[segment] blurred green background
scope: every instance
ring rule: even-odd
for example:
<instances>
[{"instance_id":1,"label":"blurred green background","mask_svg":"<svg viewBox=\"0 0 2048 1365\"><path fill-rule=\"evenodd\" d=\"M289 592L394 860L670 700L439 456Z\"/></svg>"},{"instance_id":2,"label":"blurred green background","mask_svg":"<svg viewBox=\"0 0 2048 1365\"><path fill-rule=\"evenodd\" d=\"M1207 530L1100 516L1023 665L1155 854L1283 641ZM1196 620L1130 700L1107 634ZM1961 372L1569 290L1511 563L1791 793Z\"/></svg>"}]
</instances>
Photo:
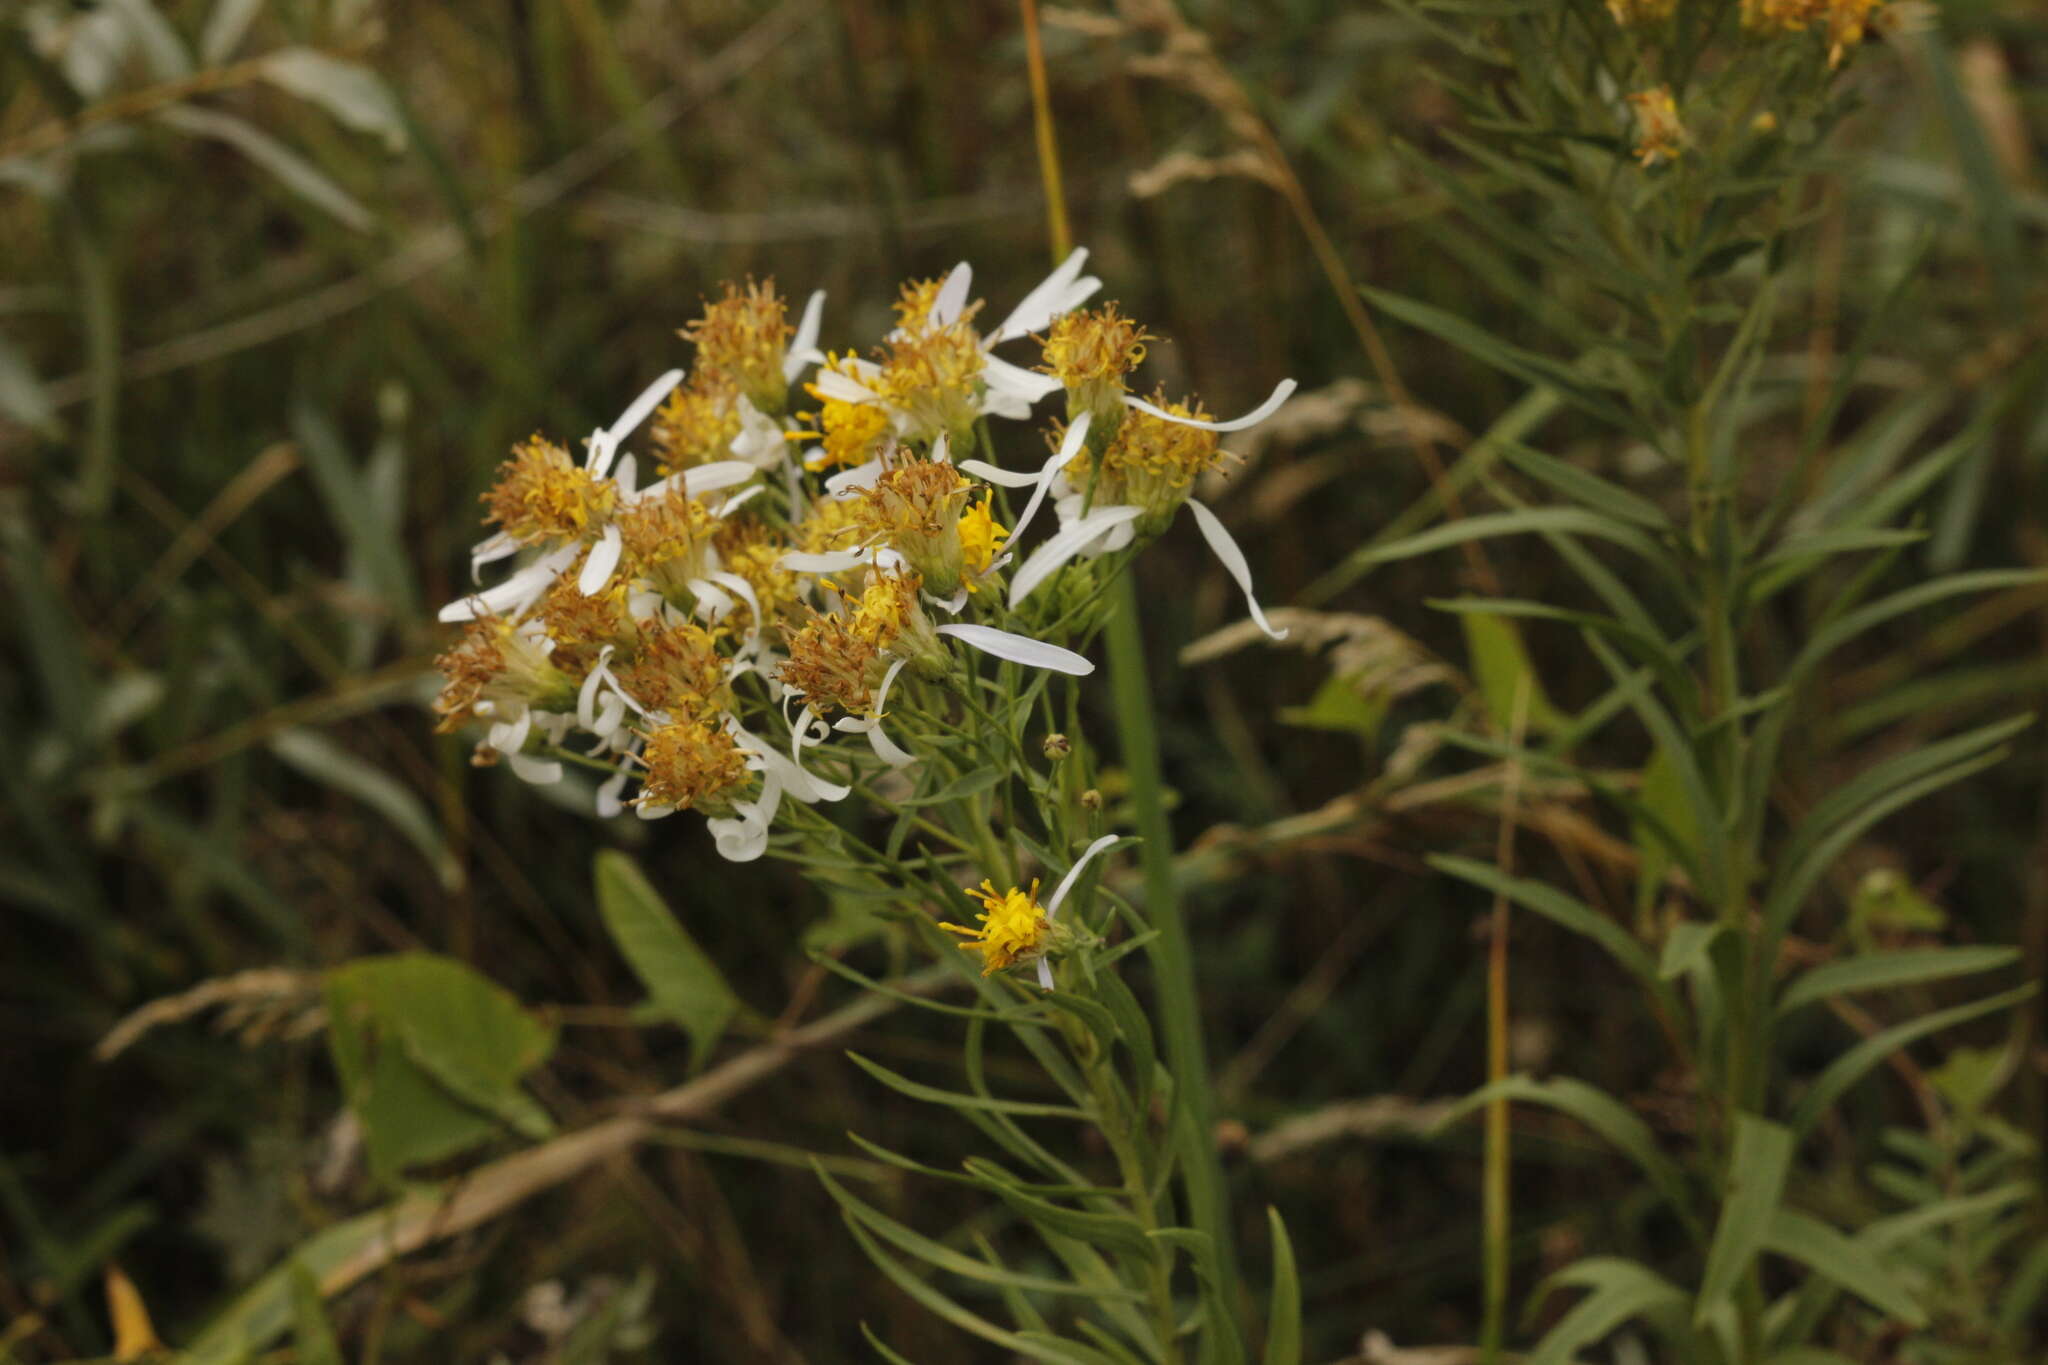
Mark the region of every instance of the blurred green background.
<instances>
[{"instance_id":1,"label":"blurred green background","mask_svg":"<svg viewBox=\"0 0 2048 1365\"><path fill-rule=\"evenodd\" d=\"M765 1023L815 987L802 946L831 940L830 907L787 870L719 863L697 823L597 822L574 788L538 790L469 765L465 738L431 733L433 609L460 590L489 472L517 438L585 433L687 351L675 332L722 279L771 275L787 295L827 289L826 344L879 335L898 281L972 260L978 292L1001 311L1050 264L1018 11L1005 3L663 0L122 0L0 5L0 844L0 1317L6 1349L29 1361L108 1351L100 1272L118 1259L173 1345L313 1231L375 1203L319 1037L314 971L362 954L420 947L465 959L567 1027L535 1090L566 1130L680 1080L687 1048L626 1018L637 991L591 909L592 853L630 847ZM1047 11L1045 36L1071 216L1105 292L1160 333L1151 375L1232 413L1293 374L1313 399L1252 439L1222 501L1271 602L1340 611L1326 650L1257 648L1194 664L1176 651L1238 618L1236 592L1183 526L1141 561L1141 589L1193 909L1234 1178L1248 1219L1280 1206L1305 1267L1312 1350L1332 1358L1378 1328L1399 1342L1472 1340L1478 1298L1475 1135L1423 1140L1413 1106L1467 1090L1483 1068L1483 901L1424 872L1426 852L1490 853L1497 811L1431 749L1429 726L1482 699L1465 634L1426 602L1457 593L1475 566L1446 555L1362 574L1341 567L1376 534L1442 514L1314 234L1355 282L1401 290L1533 347L1548 280L1500 265L1398 149L1446 163L1457 50L1390 9L1325 0L1190 4L1177 41L1156 3ZM1893 572L2048 563L2048 314L2038 142L2048 129L2048 18L2038 6L1953 3L1933 35L1864 56L1769 365L1791 416L1906 269L1918 276L1876 339L1839 430L1882 455L1866 472L1960 435L1972 450L1924 506L1931 537ZM351 1359L855 1359L863 1317L913 1359L969 1357L856 1255L794 1148L846 1154L848 1127L915 1154L960 1145L828 1054L801 1060L705 1121L371 1277L330 1305ZM2039 704L2048 688L2048 592L2019 588L1900 628L1838 664L1816 701L1788 811L1903 740ZM1914 903L1873 932L2027 944L2036 973L2048 952L2048 747L2031 731L2010 764L1883 827L1843 875L1898 871ZM1513 942L1517 1064L1591 1078L1656 1113L1669 1092L1631 1006L1587 947L1531 924ZM1582 1250L1649 1237L1610 1162L1538 1115L1518 1141L1517 1284ZM1388 352L1472 510L1499 480L1468 444L1526 394L1420 333L1382 322ZM1525 862L1630 910L1614 822L1570 792L1530 793ZM1527 439L1662 498L1679 487L1655 455L1547 415ZM1867 1165L1904 1092L1873 1084L1828 1147L1846 1174ZM1527 644L1552 700L1568 709L1597 683L1571 635L1534 632ZM1360 717L1325 681L1366 654L1402 682L1382 713ZM1493 550L1492 572L1556 601L1574 592L1539 544ZM948 1191L884 1181L884 1205L933 1229L968 1214ZM132 1010L222 978L104 1061L94 1048ZM945 1029L892 1020L862 1050L917 1059L954 1047ZM2040 1131L2038 1033L2005 1103ZM1752 455L1760 498L1793 453L1765 420ZM1821 582L1773 623L1791 641L1827 594ZM1822 1020L1806 1044L1820 1058L1852 1036ZM1502 209L1525 209L1512 183L1474 180Z\"/></svg>"}]
</instances>

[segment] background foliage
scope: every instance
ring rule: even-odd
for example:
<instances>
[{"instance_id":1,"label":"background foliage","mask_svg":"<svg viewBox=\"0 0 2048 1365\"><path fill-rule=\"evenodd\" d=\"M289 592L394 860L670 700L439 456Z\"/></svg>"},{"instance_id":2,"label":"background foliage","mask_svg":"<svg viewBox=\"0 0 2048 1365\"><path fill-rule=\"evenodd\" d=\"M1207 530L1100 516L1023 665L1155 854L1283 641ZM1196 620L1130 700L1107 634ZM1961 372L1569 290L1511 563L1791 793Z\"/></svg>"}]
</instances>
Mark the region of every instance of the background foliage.
<instances>
[{"instance_id":1,"label":"background foliage","mask_svg":"<svg viewBox=\"0 0 2048 1365\"><path fill-rule=\"evenodd\" d=\"M1044 224L1017 14L1005 5L538 3L123 3L0 9L0 526L11 609L0 621L0 889L9 907L0 1106L0 1342L28 1361L110 1351L103 1271L118 1260L168 1342L184 1345L286 1252L323 1233L338 1259L402 1133L347 1120L323 1025L381 1038L377 984L330 967L371 953L443 953L538 1008L528 1049L463 1096L489 1154L612 1120L819 1008L825 978L802 954L858 935L861 907L829 903L789 871L726 866L692 826L601 823L466 761L466 744L429 733L431 608L458 590L487 474L516 438L587 430L681 351L674 331L721 278L772 273L789 293L825 287L845 334L878 332L893 281L970 257L996 297L1043 273ZM1666 507L1684 501L1675 471L1423 331L1381 314L1377 364L1318 239L1352 278L1468 319L1498 344L1545 350L1555 311L1600 281L1501 262L1473 229L1475 213L1529 214L1529 188L1468 158L1451 86L1484 74L1455 41L1392 9L1298 1L1188 8L1221 68L1161 39L1154 7L1048 14L1046 37L1074 224L1113 296L1174 339L1152 362L1221 412L1242 410L1281 372L1314 391L1286 422L1246 440L1224 503L1268 599L1338 612L1284 652L1236 638L1171 652L1236 618L1236 595L1195 544L1171 538L1140 562L1141 588L1242 1237L1264 1259L1263 1202L1285 1214L1302 1273L1309 1357L1478 1334L1477 1129L1428 1124L1484 1077L1486 897L1423 860L1495 854L1500 772L1437 752L1442 722L1508 727L1524 648L1541 685L1527 722L1575 712L1608 684L1574 632L1491 633L1429 606L1466 593L1569 602L1582 593L1540 542L1376 564L1372 544L1541 493L1475 435L1519 413L1522 439ZM2048 564L2048 373L2044 373L2039 12L1957 2L1932 33L1866 54L1801 234L1810 247L1761 362L1787 413L1752 430L1745 497L1760 506L1792 477L1843 513L1895 494L1929 533L1883 570L1894 589L1936 572ZM932 1231L978 1207L861 1158L844 1130L938 1161L950 1141L832 1048L622 1135L611 1156L318 1302L306 1285L277 1299L309 1361L332 1329L352 1357L738 1359L854 1358L863 1319L912 1359L957 1357L962 1344L848 1250L819 1251L836 1206L800 1153L829 1152L866 1201ZM2048 687L2048 589L2020 584L1904 616L1831 659L1789 752L1778 808L1797 813L1904 747L2034 707ZM1833 875L1859 943L2022 943L2031 977L2048 967L2048 749L2023 729L2008 761L1871 830ZM1922 1201L1918 1186L2006 1177L2046 1117L2038 1006L1919 1044L1826 1125L1812 1198L1850 1227ZM1515 1065L1597 1083L1676 1140L1691 1100L1598 950L1528 916L1511 938ZM1637 1180L1568 1121L1516 1110L1516 1286L1590 1251L1655 1257L1669 1230L1644 1214ZM1520 798L1519 866L1635 924L1628 832L1570 783L1530 779ZM731 973L732 1001L655 1029L612 935L637 883L597 850L628 849L706 955ZM1953 1343L2040 1340L2046 1218L2039 1201L1956 1247ZM1809 1078L1857 1036L1970 997L1938 985L1803 1020L1785 1045ZM896 1018L850 1044L901 1071L951 1051L950 1031ZM459 1019L376 1054L470 1083ZM1796 437L1855 345L1869 348L1809 476ZM1841 585L1825 578L1786 595L1767 625L1796 645ZM1413 395L1455 498L1440 495L1386 384ZM1899 479L1927 451L1948 452L1925 487ZM1646 755L1621 743L1597 760L1635 774ZM511 1007L479 985L472 1018Z\"/></svg>"}]
</instances>

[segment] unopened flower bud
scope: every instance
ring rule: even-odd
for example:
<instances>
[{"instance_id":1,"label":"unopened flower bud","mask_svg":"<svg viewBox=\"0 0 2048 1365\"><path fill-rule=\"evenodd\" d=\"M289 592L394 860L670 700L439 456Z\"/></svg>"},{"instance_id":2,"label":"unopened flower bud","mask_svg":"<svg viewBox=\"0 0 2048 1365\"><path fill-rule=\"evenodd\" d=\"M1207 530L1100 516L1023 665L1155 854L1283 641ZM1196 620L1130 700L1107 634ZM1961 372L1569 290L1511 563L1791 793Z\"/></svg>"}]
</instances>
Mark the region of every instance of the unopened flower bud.
<instances>
[{"instance_id":1,"label":"unopened flower bud","mask_svg":"<svg viewBox=\"0 0 2048 1365\"><path fill-rule=\"evenodd\" d=\"M1099 811L1103 808L1104 800L1101 792L1095 788L1089 788L1082 793L1079 799L1082 807L1086 810L1093 812Z\"/></svg>"},{"instance_id":2,"label":"unopened flower bud","mask_svg":"<svg viewBox=\"0 0 2048 1365\"><path fill-rule=\"evenodd\" d=\"M1072 750L1071 742L1064 733L1054 733L1047 736L1043 743L1043 752L1048 761L1056 762L1068 756Z\"/></svg>"}]
</instances>

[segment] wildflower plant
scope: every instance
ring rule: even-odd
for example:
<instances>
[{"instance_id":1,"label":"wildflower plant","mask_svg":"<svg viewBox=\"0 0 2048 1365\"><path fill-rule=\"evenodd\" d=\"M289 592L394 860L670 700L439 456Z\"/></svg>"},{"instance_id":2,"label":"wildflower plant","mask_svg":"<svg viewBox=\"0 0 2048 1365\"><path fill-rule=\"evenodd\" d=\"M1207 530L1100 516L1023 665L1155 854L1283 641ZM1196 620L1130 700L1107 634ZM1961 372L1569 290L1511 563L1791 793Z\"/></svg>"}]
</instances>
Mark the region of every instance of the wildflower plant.
<instances>
[{"instance_id":1,"label":"wildflower plant","mask_svg":"<svg viewBox=\"0 0 2048 1365\"><path fill-rule=\"evenodd\" d=\"M1573 716L1541 703L1530 678L1458 745L1539 777L1577 781L1626 821L1636 846L1636 922L1625 926L1581 897L1511 869L1507 833L1493 861L1439 855L1432 865L1494 895L1499 938L1510 906L1585 936L1611 956L1690 1087L1693 1111L1670 1142L1624 1101L1571 1078L1512 1076L1496 1042L1490 1082L1466 1106L1489 1110L1485 1354L1496 1359L1508 1335L1508 1102L1567 1114L1632 1162L1659 1200L1671 1250L1658 1262L1592 1254L1546 1280L1531 1309L1553 1317L1532 1359L1563 1362L1625 1327L1657 1359L1700 1365L1865 1360L1947 1315L1943 1292L1903 1226L1840 1227L1803 1183L1801 1150L1849 1088L1919 1037L2009 1010L2033 992L2024 985L1879 1028L1811 1076L1797 1077L1786 1040L1811 1043L1810 1006L2010 967L2017 952L1969 946L1889 948L1857 932L1827 889L1840 856L1881 819L1998 761L2026 716L1887 754L1833 790L1792 795L1784 784L1815 712L1819 668L1843 647L1930 608L2041 579L2004 570L1897 579L1922 538L1915 507L1973 444L1954 440L1894 470L1877 428L1850 424L1858 361L1888 322L1882 308L1830 372L1789 379L1769 364L1788 298L1803 285L1811 192L1876 41L1908 38L1918 19L1911 4L1850 0L1500 5L1475 26L1468 7L1422 0L1403 7L1488 76L1457 88L1473 133L1446 132L1465 164L1413 163L1444 191L1478 235L1452 238L1483 280L1523 303L1535 345L1488 333L1417 298L1368 290L1381 309L1530 388L1529 403L1479 438L1480 482L1505 509L1364 549L1324 585L1335 591L1377 564L1505 536L1539 536L1573 572L1584 595L1570 602L1472 595L1437 604L1497 630L1573 631L1605 688ZM1636 474L1622 477L1524 443L1532 410L1575 418L1583 452L1629 448ZM1905 1221L1956 1237L1986 1210L1981 1185L1956 1183L1947 1194L1918 1193ZM1618 746L1637 755L1625 781L1591 759ZM1492 981L1497 1028L1505 1021L1507 955L1500 948ZM1791 460L1762 477L1791 410ZM2016 375L1977 420L1992 421L2027 381ZM1887 307L1912 280L1918 257L1902 254ZM1813 604L1804 633L1786 637L1790 602ZM1507 202L1473 192L1479 173L1509 187ZM1980 1320L1960 1335L1994 1340Z\"/></svg>"},{"instance_id":2,"label":"wildflower plant","mask_svg":"<svg viewBox=\"0 0 2048 1365\"><path fill-rule=\"evenodd\" d=\"M821 956L829 971L967 1022L966 1091L940 1090L857 1058L881 1084L961 1112L1000 1152L955 1172L1038 1229L1068 1281L965 1256L892 1220L825 1176L854 1236L891 1278L968 1330L1045 1360L1169 1360L1239 1351L1238 1304L1212 1237L1188 1228L1188 1194L1177 1184L1191 1078L1161 1064L1145 1010L1119 976L1119 961L1153 937L1142 910L1103 878L1125 836L1108 826L1078 701L1117 578L1186 504L1262 626L1245 558L1214 513L1190 498L1197 477L1227 461L1221 434L1260 422L1286 399L1291 380L1245 417L1219 423L1195 400L1131 391L1151 335L1112 305L1083 308L1099 287L1079 249L986 331L968 265L901 287L894 328L865 351L821 351L821 297L794 323L771 281L727 286L681 334L696 348L690 367L663 373L576 453L539 435L515 447L482 499L488 535L474 549L475 570L515 561L440 613L464 632L441 658L443 727L479 726L475 759L544 785L587 773L598 814L702 818L726 859L781 858L880 911L936 960L936 976L977 990L977 1005L930 1002ZM950 1301L899 1263L905 1256L1016 1295L1058 1293L1087 1308L1057 1332L1035 1310L1002 1327ZM981 1036L990 1024L1012 1029L1067 1102L999 1099L981 1081ZM1024 1120L1078 1121L1100 1130L1113 1171L1079 1169L1024 1127ZM1033 423L1041 441L1023 466L999 461L994 423ZM917 1163L862 1143L881 1159L918 1171Z\"/></svg>"}]
</instances>

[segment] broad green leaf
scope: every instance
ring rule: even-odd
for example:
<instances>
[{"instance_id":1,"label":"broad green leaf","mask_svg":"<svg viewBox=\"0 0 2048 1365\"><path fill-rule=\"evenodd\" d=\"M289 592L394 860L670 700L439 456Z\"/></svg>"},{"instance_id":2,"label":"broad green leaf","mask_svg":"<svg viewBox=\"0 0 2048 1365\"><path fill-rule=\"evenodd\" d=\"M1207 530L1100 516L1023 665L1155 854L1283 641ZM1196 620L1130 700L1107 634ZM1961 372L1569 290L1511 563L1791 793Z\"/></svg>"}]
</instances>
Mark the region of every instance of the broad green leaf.
<instances>
[{"instance_id":1,"label":"broad green leaf","mask_svg":"<svg viewBox=\"0 0 2048 1365\"><path fill-rule=\"evenodd\" d=\"M1470 610L1460 614L1472 670L1493 725L1502 734L1513 734L1519 727L1533 734L1550 733L1564 722L1547 695L1516 627L1508 617Z\"/></svg>"},{"instance_id":2,"label":"broad green leaf","mask_svg":"<svg viewBox=\"0 0 2048 1365\"><path fill-rule=\"evenodd\" d=\"M325 982L330 1048L350 1104L364 1124L373 1157L387 1174L456 1153L508 1126L530 1137L543 1137L553 1129L545 1113L519 1087L520 1077L544 1061L554 1045L555 1031L529 1015L510 994L459 962L424 953L359 959L328 972Z\"/></svg>"},{"instance_id":3,"label":"broad green leaf","mask_svg":"<svg viewBox=\"0 0 2048 1365\"><path fill-rule=\"evenodd\" d=\"M416 792L376 765L369 763L313 730L293 727L273 736L269 747L276 756L315 782L361 802L382 817L426 858L445 890L458 891L465 882L463 869L450 850L436 821Z\"/></svg>"},{"instance_id":4,"label":"broad green leaf","mask_svg":"<svg viewBox=\"0 0 2048 1365\"><path fill-rule=\"evenodd\" d=\"M1916 1329L1925 1325L1928 1317L1868 1249L1817 1219L1788 1208L1778 1208L1764 1239L1764 1249L1789 1257L1862 1298L1894 1318Z\"/></svg>"},{"instance_id":5,"label":"broad green leaf","mask_svg":"<svg viewBox=\"0 0 2048 1365\"><path fill-rule=\"evenodd\" d=\"M1841 1095L1888 1056L1915 1041L1945 1029L2013 1006L2034 996L2039 985L2032 983L1971 1003L1933 1012L1894 1026L1860 1042L1829 1065L1802 1098L1790 1120L1793 1130L1803 1136Z\"/></svg>"},{"instance_id":6,"label":"broad green leaf","mask_svg":"<svg viewBox=\"0 0 2048 1365\"><path fill-rule=\"evenodd\" d=\"M676 919L639 867L628 855L613 849L597 853L593 866L596 900L608 932L649 994L649 1004L657 1013L682 1027L691 1041L693 1068L702 1064L741 1006L739 1000L715 964Z\"/></svg>"},{"instance_id":7,"label":"broad green leaf","mask_svg":"<svg viewBox=\"0 0 2048 1365\"><path fill-rule=\"evenodd\" d=\"M1302 1357L1301 1330L1301 1290L1290 1240L1278 1210L1269 1206L1268 1217L1273 1259L1273 1279L1268 1308L1267 1332L1262 1361L1263 1365L1300 1365Z\"/></svg>"},{"instance_id":8,"label":"broad green leaf","mask_svg":"<svg viewBox=\"0 0 2048 1365\"><path fill-rule=\"evenodd\" d=\"M1705 1326L1709 1315L1734 1292L1768 1239L1780 1206L1796 1143L1794 1131L1751 1114L1739 1112L1734 1119L1733 1149L1728 1162L1728 1187L1708 1254L1702 1285L1692 1316L1696 1326Z\"/></svg>"},{"instance_id":9,"label":"broad green leaf","mask_svg":"<svg viewBox=\"0 0 2048 1365\"><path fill-rule=\"evenodd\" d=\"M1547 1332L1527 1358L1526 1365L1570 1365L1579 1358L1577 1352L1630 1321L1654 1316L1667 1321L1681 1319L1688 1303L1684 1293L1642 1265L1618 1258L1598 1257L1579 1261L1551 1278L1540 1291L1532 1310L1559 1287L1583 1287L1591 1290Z\"/></svg>"},{"instance_id":10,"label":"broad green leaf","mask_svg":"<svg viewBox=\"0 0 2048 1365\"><path fill-rule=\"evenodd\" d=\"M1776 1006L1780 1014L1788 1013L1807 1004L1839 995L1920 983L1998 969L2019 960L2020 952L2017 948L1968 946L1869 953L1827 963L1809 970L1789 984Z\"/></svg>"}]
</instances>

